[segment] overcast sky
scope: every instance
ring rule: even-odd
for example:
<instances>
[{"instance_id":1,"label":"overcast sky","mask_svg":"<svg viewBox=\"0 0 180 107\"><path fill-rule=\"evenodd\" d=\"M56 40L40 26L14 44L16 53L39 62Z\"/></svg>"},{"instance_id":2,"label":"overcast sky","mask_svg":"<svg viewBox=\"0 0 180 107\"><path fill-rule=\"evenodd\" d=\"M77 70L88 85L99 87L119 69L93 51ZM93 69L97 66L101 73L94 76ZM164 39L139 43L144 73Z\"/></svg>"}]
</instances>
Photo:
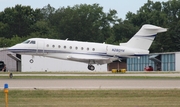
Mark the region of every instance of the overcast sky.
<instances>
[{"instance_id":1,"label":"overcast sky","mask_svg":"<svg viewBox=\"0 0 180 107\"><path fill-rule=\"evenodd\" d=\"M115 9L118 13L118 17L124 19L127 12L129 11L135 13L136 13L137 9L138 11L140 7L144 5L144 3L147 3L147 0L0 0L0 11L2 11L6 8L9 7L13 7L17 4L26 5L28 5L35 9L36 8L42 8L48 4L49 4L53 7L57 9L60 7L67 6L73 6L77 4L84 4L84 3L88 4L92 4L97 3L104 8L104 12L108 12L110 8L111 9ZM169 0L151 0L155 2L156 1L165 2Z\"/></svg>"}]
</instances>

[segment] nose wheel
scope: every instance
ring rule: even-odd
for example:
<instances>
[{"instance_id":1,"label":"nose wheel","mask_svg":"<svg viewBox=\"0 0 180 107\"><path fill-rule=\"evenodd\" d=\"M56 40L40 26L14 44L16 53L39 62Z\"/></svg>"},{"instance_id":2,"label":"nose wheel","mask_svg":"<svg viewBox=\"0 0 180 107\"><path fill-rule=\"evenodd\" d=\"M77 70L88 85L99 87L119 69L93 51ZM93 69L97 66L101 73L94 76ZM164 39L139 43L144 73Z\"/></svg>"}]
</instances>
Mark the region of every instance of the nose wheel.
<instances>
[{"instance_id":1,"label":"nose wheel","mask_svg":"<svg viewBox=\"0 0 180 107\"><path fill-rule=\"evenodd\" d=\"M88 69L92 71L96 68L92 65L88 65Z\"/></svg>"},{"instance_id":2,"label":"nose wheel","mask_svg":"<svg viewBox=\"0 0 180 107\"><path fill-rule=\"evenodd\" d=\"M29 62L32 63L35 61L32 59L30 59Z\"/></svg>"}]
</instances>

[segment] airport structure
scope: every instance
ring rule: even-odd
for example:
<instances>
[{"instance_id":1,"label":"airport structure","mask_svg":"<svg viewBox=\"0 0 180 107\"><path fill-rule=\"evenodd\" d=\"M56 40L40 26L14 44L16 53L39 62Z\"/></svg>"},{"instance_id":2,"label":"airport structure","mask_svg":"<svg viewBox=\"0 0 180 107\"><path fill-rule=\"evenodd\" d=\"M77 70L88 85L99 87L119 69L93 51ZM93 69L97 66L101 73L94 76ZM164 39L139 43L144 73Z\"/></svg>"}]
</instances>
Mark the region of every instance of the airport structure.
<instances>
[{"instance_id":1,"label":"airport structure","mask_svg":"<svg viewBox=\"0 0 180 107\"><path fill-rule=\"evenodd\" d=\"M7 48L1 48L0 51L0 61L2 61L6 64L7 70L8 72L8 70L11 71L20 71L17 69L18 67L17 68L18 64L17 66L18 63L19 62L13 59L9 56L8 55L9 52L5 49Z\"/></svg>"},{"instance_id":2,"label":"airport structure","mask_svg":"<svg viewBox=\"0 0 180 107\"><path fill-rule=\"evenodd\" d=\"M0 61L4 61L7 67L7 71L19 71L23 72L40 71L46 72L51 71L88 71L87 68L87 64L78 62L61 60L59 59L54 59L41 56L37 56L25 55L13 54L7 51L7 50L3 48L1 49L0 50ZM129 58L126 60L119 61L115 61L111 63L102 65L97 65L96 67L96 71L110 71L113 69L127 69L127 71L144 71L144 68L148 66L152 66L154 71L180 71L180 66L178 65L180 62L180 52L169 52L165 53L154 53L144 56ZM33 62L32 62L29 60L33 58L34 59Z\"/></svg>"},{"instance_id":3,"label":"airport structure","mask_svg":"<svg viewBox=\"0 0 180 107\"><path fill-rule=\"evenodd\" d=\"M180 52L170 52L168 53L156 53L150 54L146 56L144 56L133 58L128 58L127 61L127 70L130 71L144 71L144 68L148 66L151 66L152 67L154 71L180 71L180 66L177 65L180 63Z\"/></svg>"},{"instance_id":4,"label":"airport structure","mask_svg":"<svg viewBox=\"0 0 180 107\"><path fill-rule=\"evenodd\" d=\"M77 71L75 72L79 71L81 72L86 71L90 71L87 68L87 64L85 63L77 62L73 61L65 60L58 59L45 57L41 56L35 56L32 58L32 55L21 55L21 71L26 72L37 71L35 72L39 71L50 72L48 71L52 72L51 71L55 72L68 71ZM107 64L103 64L105 65L95 65L96 69L93 71L101 71L99 72L107 71ZM31 58L32 59L34 60L32 62Z\"/></svg>"},{"instance_id":5,"label":"airport structure","mask_svg":"<svg viewBox=\"0 0 180 107\"><path fill-rule=\"evenodd\" d=\"M127 71L145 71L145 67L147 67L151 66L153 69L153 71L180 71L180 66L178 65L180 62L180 52L169 52L165 53L152 53L148 55L144 56L129 58L126 59L128 60L122 60L121 62L117 61L116 61L107 65L110 65L108 66L108 70L115 69L127 69Z\"/></svg>"},{"instance_id":6,"label":"airport structure","mask_svg":"<svg viewBox=\"0 0 180 107\"><path fill-rule=\"evenodd\" d=\"M153 69L153 71L180 71L180 66L178 65L180 62L180 52L168 52L166 53L152 53L148 55L144 56L129 58L126 59L128 60L122 60L122 62L116 61L110 64L108 65L110 65L109 70L114 69L127 69L127 71L145 71L145 67L152 67Z\"/></svg>"}]
</instances>

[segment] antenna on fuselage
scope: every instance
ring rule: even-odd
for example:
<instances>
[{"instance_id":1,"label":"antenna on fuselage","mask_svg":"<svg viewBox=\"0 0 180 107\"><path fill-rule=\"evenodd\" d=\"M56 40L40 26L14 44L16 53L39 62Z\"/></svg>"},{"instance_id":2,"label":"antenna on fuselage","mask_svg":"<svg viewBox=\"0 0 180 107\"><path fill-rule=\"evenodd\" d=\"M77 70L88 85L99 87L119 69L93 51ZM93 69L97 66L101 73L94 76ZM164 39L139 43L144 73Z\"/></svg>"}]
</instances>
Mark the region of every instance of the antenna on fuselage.
<instances>
[{"instance_id":1,"label":"antenna on fuselage","mask_svg":"<svg viewBox=\"0 0 180 107\"><path fill-rule=\"evenodd\" d=\"M69 38L66 38L66 42L68 39Z\"/></svg>"}]
</instances>

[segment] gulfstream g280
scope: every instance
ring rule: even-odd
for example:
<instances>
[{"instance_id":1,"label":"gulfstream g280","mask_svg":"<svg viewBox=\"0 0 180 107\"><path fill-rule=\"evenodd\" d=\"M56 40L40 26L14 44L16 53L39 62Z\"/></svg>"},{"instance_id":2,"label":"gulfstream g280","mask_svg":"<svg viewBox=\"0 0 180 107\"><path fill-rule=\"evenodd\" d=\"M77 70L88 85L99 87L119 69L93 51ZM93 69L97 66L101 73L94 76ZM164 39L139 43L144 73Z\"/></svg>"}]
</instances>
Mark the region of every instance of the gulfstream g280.
<instances>
[{"instance_id":1,"label":"gulfstream g280","mask_svg":"<svg viewBox=\"0 0 180 107\"><path fill-rule=\"evenodd\" d=\"M114 45L101 43L85 42L76 41L64 40L49 39L37 38L33 38L29 39L24 42L15 45L9 48L8 50L15 53L29 55L35 55L61 59L75 61L86 63L88 64L88 68L89 70L93 70L96 68L92 65L95 64L102 64L109 63L116 60L120 60L122 58L145 55L149 54L149 49L157 33L164 32L168 30L165 28L160 27L148 24L146 24L142 26L142 28L126 43L120 43L120 45ZM30 60L33 61L33 59Z\"/></svg>"}]
</instances>

